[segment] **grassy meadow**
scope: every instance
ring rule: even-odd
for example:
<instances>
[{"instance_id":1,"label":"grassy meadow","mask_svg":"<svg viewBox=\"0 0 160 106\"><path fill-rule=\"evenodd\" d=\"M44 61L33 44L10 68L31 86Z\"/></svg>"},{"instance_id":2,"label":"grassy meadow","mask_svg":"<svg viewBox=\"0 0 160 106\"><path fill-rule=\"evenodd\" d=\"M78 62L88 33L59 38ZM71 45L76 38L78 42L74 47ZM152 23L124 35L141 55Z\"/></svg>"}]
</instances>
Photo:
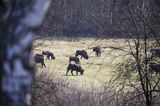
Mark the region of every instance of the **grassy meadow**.
<instances>
[{"instance_id":1,"label":"grassy meadow","mask_svg":"<svg viewBox=\"0 0 160 106\"><path fill-rule=\"evenodd\" d=\"M122 39L105 39L83 38L79 38L75 39L67 38L60 39L56 38L44 38L40 39L36 39L33 46L33 54L38 53L42 54L42 51L49 51L55 54L55 60L49 60L45 59L46 68L42 68L40 64L36 64L36 73L35 78L36 80L33 86L33 101L34 101L33 105L38 106L145 106L145 101L143 95L133 99L133 97L140 93L133 88L135 87L131 87L133 83L139 87L138 76L136 70L129 68L132 72L131 73L127 71L123 67L127 67L121 63L127 62L131 60L131 55L124 54L126 50L126 52L130 51L129 46L134 46L133 39L127 40L131 43L129 45L126 40ZM80 75L76 76L76 72L74 72L74 76L71 75L71 72L68 72L68 76L66 76L67 67L69 63L69 56L75 56L76 50L86 50L89 56L89 60L80 59L81 67L85 70L83 75ZM96 57L92 49L92 48L96 46L101 46L102 50L101 57ZM157 102L159 98L154 98ZM119 49L123 49L122 51ZM122 65L122 67L118 66Z\"/></svg>"},{"instance_id":2,"label":"grassy meadow","mask_svg":"<svg viewBox=\"0 0 160 106\"><path fill-rule=\"evenodd\" d=\"M95 87L99 87L102 86L108 82L114 74L112 73L117 70L115 70L116 63L117 63L121 62L122 58L120 57L115 57L122 54L123 53L119 51L117 52L113 52L110 48L106 48L110 46L119 47L126 45L126 44L123 39L96 39L90 38L84 39L86 38L82 38L74 40L68 39L37 39L34 43L34 50L33 54L48 50L54 53L56 58L55 60L49 60L45 59L46 68L41 68L40 64L37 65L37 73L41 72L42 71L47 73L48 74L52 74L57 77L61 79L63 79L69 83L69 85L75 85L73 86L84 88L84 89L91 88L91 86ZM75 72L74 75L76 76L72 76L70 72L68 72L68 76L64 75L66 74L67 67L69 63L69 56L74 56L76 51L77 50L86 50L89 56L89 60L81 59L80 58L81 66L85 71L84 70L84 75L79 75L77 77ZM102 47L102 53L101 57L95 57L95 52L92 51L92 47L94 47L98 45Z\"/></svg>"}]
</instances>

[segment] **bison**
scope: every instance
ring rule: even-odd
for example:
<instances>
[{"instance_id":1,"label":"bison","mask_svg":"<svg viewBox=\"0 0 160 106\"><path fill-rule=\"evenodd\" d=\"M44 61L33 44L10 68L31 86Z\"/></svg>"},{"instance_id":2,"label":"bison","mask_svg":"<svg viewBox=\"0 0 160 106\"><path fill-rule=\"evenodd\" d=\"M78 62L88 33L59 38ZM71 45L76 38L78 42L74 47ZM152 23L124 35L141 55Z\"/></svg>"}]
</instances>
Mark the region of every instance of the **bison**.
<instances>
[{"instance_id":1,"label":"bison","mask_svg":"<svg viewBox=\"0 0 160 106\"><path fill-rule=\"evenodd\" d=\"M159 57L160 59L160 48L153 48L149 51L151 52L151 56L154 57Z\"/></svg>"},{"instance_id":2,"label":"bison","mask_svg":"<svg viewBox=\"0 0 160 106\"><path fill-rule=\"evenodd\" d=\"M72 60L73 61L77 64L81 63L80 62L78 57L69 57L69 62L70 64Z\"/></svg>"},{"instance_id":3,"label":"bison","mask_svg":"<svg viewBox=\"0 0 160 106\"><path fill-rule=\"evenodd\" d=\"M69 64L67 68L66 76L71 69L71 73L73 77L73 71L76 71L76 74L77 76L79 71L82 76L84 72L84 71L81 67L80 65L74 64Z\"/></svg>"},{"instance_id":4,"label":"bison","mask_svg":"<svg viewBox=\"0 0 160 106\"><path fill-rule=\"evenodd\" d=\"M34 59L35 63L41 63L43 69L43 66L46 68L44 61L44 56L40 54L35 54Z\"/></svg>"},{"instance_id":5,"label":"bison","mask_svg":"<svg viewBox=\"0 0 160 106\"><path fill-rule=\"evenodd\" d=\"M49 51L42 51L42 54L46 56L47 56Z\"/></svg>"},{"instance_id":6,"label":"bison","mask_svg":"<svg viewBox=\"0 0 160 106\"><path fill-rule=\"evenodd\" d=\"M149 72L151 73L156 72L156 74L160 73L160 64L154 63L150 63L149 66Z\"/></svg>"},{"instance_id":7,"label":"bison","mask_svg":"<svg viewBox=\"0 0 160 106\"><path fill-rule=\"evenodd\" d=\"M101 50L100 46L97 46L93 48L94 53L95 51L95 56L100 57L101 55Z\"/></svg>"},{"instance_id":8,"label":"bison","mask_svg":"<svg viewBox=\"0 0 160 106\"><path fill-rule=\"evenodd\" d=\"M50 59L50 58L54 60L55 58L54 54L48 51L42 51L42 54L47 56L48 60Z\"/></svg>"},{"instance_id":9,"label":"bison","mask_svg":"<svg viewBox=\"0 0 160 106\"><path fill-rule=\"evenodd\" d=\"M82 57L85 59L89 59L89 57L86 51L84 50L77 50L75 55L76 57L80 55L82 59Z\"/></svg>"}]
</instances>

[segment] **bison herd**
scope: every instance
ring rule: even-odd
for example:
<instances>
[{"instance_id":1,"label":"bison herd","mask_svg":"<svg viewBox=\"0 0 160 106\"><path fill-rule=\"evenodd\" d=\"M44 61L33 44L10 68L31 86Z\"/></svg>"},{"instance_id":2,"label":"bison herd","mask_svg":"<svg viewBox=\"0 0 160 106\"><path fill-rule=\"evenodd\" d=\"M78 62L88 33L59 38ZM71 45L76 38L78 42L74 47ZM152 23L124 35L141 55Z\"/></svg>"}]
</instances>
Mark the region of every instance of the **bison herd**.
<instances>
[{"instance_id":1,"label":"bison herd","mask_svg":"<svg viewBox=\"0 0 160 106\"><path fill-rule=\"evenodd\" d=\"M35 54L34 59L35 63L40 63L42 65L42 69L44 67L46 67L44 61L44 57L45 55L48 60L50 59L54 60L55 58L54 54L48 51L42 51L42 54Z\"/></svg>"},{"instance_id":2,"label":"bison herd","mask_svg":"<svg viewBox=\"0 0 160 106\"><path fill-rule=\"evenodd\" d=\"M80 60L81 59L83 58L85 59L89 59L88 53L84 50L78 50L75 52L75 56L70 56L69 59L69 66L68 64L66 75L67 75L70 70L72 75L73 75L73 71L76 71L76 75L78 75L78 71L82 76L84 72L84 69L81 67ZM55 58L54 54L52 52L46 51L42 51L42 53L40 54L35 54L34 59L35 63L40 63L42 66L42 68L47 66L45 64L44 61L44 57L45 55L47 59L50 60L50 59L54 60ZM157 72L155 73L160 73L160 64L158 63L150 63L149 65L149 69L148 69L150 73ZM155 48L150 50L151 55L152 59L153 57L160 58L160 48ZM93 52L95 52L95 56L100 57L101 55L101 47L99 46L97 46L93 48ZM80 57L80 59L78 58ZM73 63L75 64L72 64Z\"/></svg>"},{"instance_id":3,"label":"bison herd","mask_svg":"<svg viewBox=\"0 0 160 106\"><path fill-rule=\"evenodd\" d=\"M82 76L84 72L84 69L82 69L80 62L80 59L86 59L86 60L89 59L88 53L84 50L78 50L75 52L75 56L70 56L69 59L69 66L68 64L66 75L67 75L70 70L72 75L73 75L73 71L76 71L76 75L78 75L78 71ZM42 51L42 53L40 54L35 54L34 59L35 63L38 63L36 64L40 63L43 69L44 66L46 69L46 66L44 62L44 57L46 57L46 59L50 60L50 59L54 60L55 58L54 54L52 52L48 51ZM100 46L97 46L93 48L93 53L94 51L97 57L101 56L101 50ZM79 60L79 56L80 58Z\"/></svg>"},{"instance_id":4,"label":"bison herd","mask_svg":"<svg viewBox=\"0 0 160 106\"><path fill-rule=\"evenodd\" d=\"M67 76L68 71L72 70L71 71L72 76L73 75L73 71L76 71L76 74L77 76L79 71L81 75L83 75L84 69L83 70L80 64L80 58L79 60L78 55L82 60L82 58L87 59L89 59L88 53L84 50L77 50L75 54L75 57L71 56L70 58L69 56L69 65L68 65L66 74ZM72 61L76 64L71 64L71 62Z\"/></svg>"}]
</instances>

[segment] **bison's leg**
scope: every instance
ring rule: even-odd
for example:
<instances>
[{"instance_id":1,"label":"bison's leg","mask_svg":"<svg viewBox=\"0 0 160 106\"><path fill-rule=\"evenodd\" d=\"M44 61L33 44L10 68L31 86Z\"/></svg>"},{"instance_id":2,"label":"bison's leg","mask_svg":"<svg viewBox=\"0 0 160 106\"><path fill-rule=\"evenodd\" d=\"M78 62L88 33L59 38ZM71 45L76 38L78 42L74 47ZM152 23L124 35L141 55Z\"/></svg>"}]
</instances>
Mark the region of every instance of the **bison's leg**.
<instances>
[{"instance_id":1,"label":"bison's leg","mask_svg":"<svg viewBox=\"0 0 160 106\"><path fill-rule=\"evenodd\" d=\"M101 52L99 52L100 58L101 56Z\"/></svg>"},{"instance_id":2,"label":"bison's leg","mask_svg":"<svg viewBox=\"0 0 160 106\"><path fill-rule=\"evenodd\" d=\"M73 70L71 70L71 73L73 77Z\"/></svg>"},{"instance_id":3,"label":"bison's leg","mask_svg":"<svg viewBox=\"0 0 160 106\"><path fill-rule=\"evenodd\" d=\"M43 69L43 66L46 68L45 64L46 63L42 62L41 63Z\"/></svg>"},{"instance_id":4,"label":"bison's leg","mask_svg":"<svg viewBox=\"0 0 160 106\"><path fill-rule=\"evenodd\" d=\"M46 66L43 62L43 65L46 69Z\"/></svg>"},{"instance_id":5,"label":"bison's leg","mask_svg":"<svg viewBox=\"0 0 160 106\"><path fill-rule=\"evenodd\" d=\"M97 50L96 53L97 57L99 57L99 52Z\"/></svg>"},{"instance_id":6,"label":"bison's leg","mask_svg":"<svg viewBox=\"0 0 160 106\"><path fill-rule=\"evenodd\" d=\"M50 56L48 54L47 57L49 61Z\"/></svg>"},{"instance_id":7,"label":"bison's leg","mask_svg":"<svg viewBox=\"0 0 160 106\"><path fill-rule=\"evenodd\" d=\"M66 77L69 71L69 69L67 67Z\"/></svg>"},{"instance_id":8,"label":"bison's leg","mask_svg":"<svg viewBox=\"0 0 160 106\"><path fill-rule=\"evenodd\" d=\"M42 69L43 67L43 63L41 63Z\"/></svg>"}]
</instances>

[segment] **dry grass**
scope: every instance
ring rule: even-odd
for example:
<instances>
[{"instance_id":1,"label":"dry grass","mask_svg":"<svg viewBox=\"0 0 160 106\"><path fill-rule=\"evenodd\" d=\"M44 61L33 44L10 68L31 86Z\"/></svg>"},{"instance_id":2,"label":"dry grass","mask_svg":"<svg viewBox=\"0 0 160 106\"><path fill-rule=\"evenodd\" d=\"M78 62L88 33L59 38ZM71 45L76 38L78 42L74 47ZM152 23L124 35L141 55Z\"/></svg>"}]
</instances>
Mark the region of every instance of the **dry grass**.
<instances>
[{"instance_id":1,"label":"dry grass","mask_svg":"<svg viewBox=\"0 0 160 106\"><path fill-rule=\"evenodd\" d=\"M44 72L41 73L38 74L40 75L36 75L36 80L32 88L33 96L32 101L32 105L35 106L106 106L106 104L109 106L116 106L119 102L120 101L116 101L115 98L119 98L118 97L112 89L106 86L103 86L103 89L98 89L92 86L90 90L81 88L79 88L75 85L76 86L73 86L68 83L66 83L67 81L62 79L58 76L53 75L51 74L49 75ZM53 78L51 77L54 76Z\"/></svg>"},{"instance_id":2,"label":"dry grass","mask_svg":"<svg viewBox=\"0 0 160 106\"><path fill-rule=\"evenodd\" d=\"M45 60L47 68L43 68L39 65L37 65L36 80L33 86L33 105L38 106L141 106L145 106L145 101L143 95L135 96L139 93L129 87L127 90L121 90L118 88L115 89L115 84L123 82L123 77L121 81L121 79L115 80L117 82L111 84L107 82L112 78L117 76L116 72L118 71L117 67L117 63L120 63L126 61L122 59L131 58L127 56L122 58L124 52L118 51L113 50L107 47L113 46L120 48L122 47L128 50L126 41L122 39L118 39L98 40L89 38L85 39L81 38L77 40L63 39L39 39L34 42L34 47L33 54L48 50L54 53L56 58L55 60ZM81 65L85 70L84 75L72 76L70 72L68 76L65 77L66 69L69 63L68 58L70 56L74 56L76 50L80 50L83 49L87 51L89 55L89 60L81 59ZM99 45L102 47L102 57L95 57L95 53L92 51L92 47L96 46ZM153 100L158 101L157 97ZM159 106L155 102L155 106ZM135 73L133 76L137 76Z\"/></svg>"},{"instance_id":3,"label":"dry grass","mask_svg":"<svg viewBox=\"0 0 160 106\"><path fill-rule=\"evenodd\" d=\"M113 46L118 47L126 45L123 39L119 39L115 40L116 39L102 40L98 40L89 38L87 39L80 39L76 41L66 40L43 39L36 40L34 44L34 53L41 53L43 49L44 50L48 50L54 53L56 58L55 60L45 60L45 61L47 68L45 69L40 68L42 67L38 67L38 71L46 71L46 73L55 73L55 74L63 79L67 80L70 84L77 85L77 87L87 88L91 88L91 86L98 87L102 86L102 85L107 83L109 81L113 74L112 72L115 71L115 63L117 63L121 61L121 57L114 58L115 56L119 56L122 52L110 52L110 49L105 47ZM80 49L85 49L88 53L90 58L87 60L81 59L81 64L85 71L83 76L71 76L70 71L68 75L69 76L65 76L67 65L69 64L68 59L69 56L74 56L76 50L82 50ZM105 48L102 48L102 56L100 57L95 57L95 53L93 52L91 48L98 45Z\"/></svg>"}]
</instances>

